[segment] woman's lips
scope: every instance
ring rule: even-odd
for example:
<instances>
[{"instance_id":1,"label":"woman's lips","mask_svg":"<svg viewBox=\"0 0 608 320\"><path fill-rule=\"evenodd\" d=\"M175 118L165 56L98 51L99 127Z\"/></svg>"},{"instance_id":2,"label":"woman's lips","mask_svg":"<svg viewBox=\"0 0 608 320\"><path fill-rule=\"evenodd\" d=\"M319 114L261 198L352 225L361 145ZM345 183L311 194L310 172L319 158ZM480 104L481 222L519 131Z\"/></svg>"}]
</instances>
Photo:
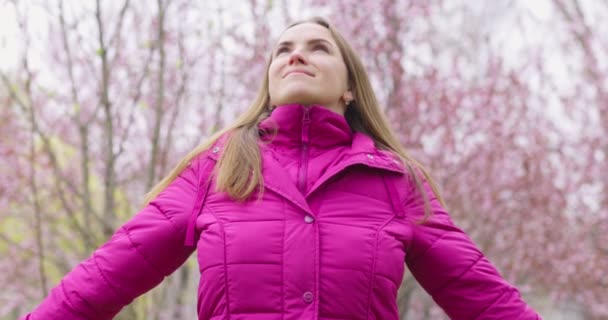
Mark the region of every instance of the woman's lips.
<instances>
[{"instance_id":1,"label":"woman's lips","mask_svg":"<svg viewBox=\"0 0 608 320\"><path fill-rule=\"evenodd\" d=\"M285 73L286 74L282 77L284 78L288 76L289 75L305 75L313 77L315 76L311 73L305 70L292 70Z\"/></svg>"}]
</instances>

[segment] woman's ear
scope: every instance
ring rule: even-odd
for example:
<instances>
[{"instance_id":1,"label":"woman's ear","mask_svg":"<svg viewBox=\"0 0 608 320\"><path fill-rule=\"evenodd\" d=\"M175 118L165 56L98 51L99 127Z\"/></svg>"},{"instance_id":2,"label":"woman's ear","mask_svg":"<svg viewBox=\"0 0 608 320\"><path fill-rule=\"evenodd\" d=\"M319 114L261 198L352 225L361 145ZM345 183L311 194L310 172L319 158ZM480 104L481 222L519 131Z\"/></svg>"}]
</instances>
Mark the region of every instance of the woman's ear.
<instances>
[{"instance_id":1,"label":"woman's ear","mask_svg":"<svg viewBox=\"0 0 608 320\"><path fill-rule=\"evenodd\" d=\"M347 90L343 95L342 97L346 105L348 105L352 100L353 102L353 95L351 90Z\"/></svg>"}]
</instances>

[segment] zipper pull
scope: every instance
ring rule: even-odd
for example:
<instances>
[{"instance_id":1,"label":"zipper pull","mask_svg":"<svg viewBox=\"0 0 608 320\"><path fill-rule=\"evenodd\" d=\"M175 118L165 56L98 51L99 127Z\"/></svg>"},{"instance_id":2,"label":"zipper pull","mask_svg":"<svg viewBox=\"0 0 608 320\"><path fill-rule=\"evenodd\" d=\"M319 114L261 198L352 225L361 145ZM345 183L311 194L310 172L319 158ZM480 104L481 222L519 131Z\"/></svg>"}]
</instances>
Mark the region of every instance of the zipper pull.
<instances>
[{"instance_id":1,"label":"zipper pull","mask_svg":"<svg viewBox=\"0 0 608 320\"><path fill-rule=\"evenodd\" d=\"M308 123L312 122L310 120L309 107L307 106L304 107L303 119L303 123Z\"/></svg>"},{"instance_id":2,"label":"zipper pull","mask_svg":"<svg viewBox=\"0 0 608 320\"><path fill-rule=\"evenodd\" d=\"M310 118L309 108L308 106L304 106L302 122L301 136L301 140L304 145L305 148L307 146L306 145L309 141L309 129L311 121Z\"/></svg>"}]
</instances>

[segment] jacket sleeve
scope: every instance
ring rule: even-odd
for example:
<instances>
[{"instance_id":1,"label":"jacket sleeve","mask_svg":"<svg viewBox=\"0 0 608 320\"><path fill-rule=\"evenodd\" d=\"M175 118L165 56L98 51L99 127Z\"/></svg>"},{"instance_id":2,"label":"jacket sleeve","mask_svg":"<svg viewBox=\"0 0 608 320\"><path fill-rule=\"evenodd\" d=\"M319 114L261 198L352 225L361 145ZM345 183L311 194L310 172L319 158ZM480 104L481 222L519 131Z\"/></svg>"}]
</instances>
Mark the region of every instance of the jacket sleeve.
<instances>
[{"instance_id":1,"label":"jacket sleeve","mask_svg":"<svg viewBox=\"0 0 608 320\"><path fill-rule=\"evenodd\" d=\"M94 320L111 319L125 306L129 304L137 297L153 288L185 262L195 248L184 245L187 223L194 204L199 186L199 162L195 159L173 182L142 210L117 230L109 240L67 274L34 311L22 318L28 320L70 320L83 319Z\"/></svg>"},{"instance_id":2,"label":"jacket sleeve","mask_svg":"<svg viewBox=\"0 0 608 320\"><path fill-rule=\"evenodd\" d=\"M414 277L451 319L458 320L466 320L515 319L524 320L541 319L539 315L523 301L519 291L502 278L497 270L462 230L456 226L446 211L435 196L428 184L424 182L424 188L432 209L432 214L425 222L421 223L424 213L424 203L420 194L411 179L406 191L405 213L410 221L412 231L410 241L406 245L406 263Z\"/></svg>"}]
</instances>

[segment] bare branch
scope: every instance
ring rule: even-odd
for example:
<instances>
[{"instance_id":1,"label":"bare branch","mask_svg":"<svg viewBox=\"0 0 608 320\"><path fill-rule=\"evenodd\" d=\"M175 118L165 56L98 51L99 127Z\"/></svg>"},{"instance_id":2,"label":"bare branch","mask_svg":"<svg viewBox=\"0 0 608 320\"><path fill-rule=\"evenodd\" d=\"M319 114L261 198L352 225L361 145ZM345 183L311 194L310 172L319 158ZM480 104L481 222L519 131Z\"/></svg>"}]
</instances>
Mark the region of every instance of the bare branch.
<instances>
[{"instance_id":1,"label":"bare branch","mask_svg":"<svg viewBox=\"0 0 608 320\"><path fill-rule=\"evenodd\" d=\"M165 7L162 0L157 0L158 14L158 31L156 45L159 50L159 60L157 84L157 92L154 110L154 123L151 141L151 151L146 185L146 189L150 189L156 180L156 171L160 145L160 133L163 116L165 88L166 55L165 50L165 27L164 23L165 19Z\"/></svg>"},{"instance_id":2,"label":"bare branch","mask_svg":"<svg viewBox=\"0 0 608 320\"><path fill-rule=\"evenodd\" d=\"M170 144L173 139L173 135L177 122L178 115L180 110L180 106L181 100L184 95L186 91L186 86L189 77L188 73L185 69L182 73L182 77L180 86L176 95L173 105L174 106L169 123L168 129L164 139L162 156L161 161L160 172L165 172L167 169L168 156L170 148Z\"/></svg>"},{"instance_id":3,"label":"bare branch","mask_svg":"<svg viewBox=\"0 0 608 320\"><path fill-rule=\"evenodd\" d=\"M75 209L73 209L69 202L65 197L67 193L63 188L64 184L67 185L71 193L81 198L83 196L77 192L76 189L62 173L59 164L56 154L51 145L50 139L46 135L39 127L36 117L29 116L29 117L33 132L40 138L43 143L44 150L50 161L52 171L56 182L57 195L63 207L68 215L70 223L78 230L83 239L87 247L93 247L94 243L91 233L86 230L78 220ZM13 89L8 89L11 96L17 103L25 114L29 114L33 112L33 108L31 106L27 106L17 95ZM0 76L7 87L11 87L7 76L0 72ZM97 222L105 224L103 220L98 218ZM98 216L93 214L94 218Z\"/></svg>"},{"instance_id":4,"label":"bare branch","mask_svg":"<svg viewBox=\"0 0 608 320\"><path fill-rule=\"evenodd\" d=\"M88 127L88 123L81 122L79 115L82 109L78 108L73 118L73 122L77 124L80 138L81 168L82 182L81 186L82 192L82 200L84 204L84 230L87 234L91 234L91 214L95 214L92 203L90 185L90 172L89 163L90 159L88 141L89 132ZM67 59L67 69L70 82L72 103L75 105L80 105L80 100L78 96L78 86L75 80L74 71L73 54L69 44L65 19L63 0L59 0L59 21L60 25L64 51Z\"/></svg>"},{"instance_id":5,"label":"bare branch","mask_svg":"<svg viewBox=\"0 0 608 320\"><path fill-rule=\"evenodd\" d=\"M143 69L139 78L136 83L135 88L136 88L135 93L131 100L132 102L131 104L128 118L127 123L132 123L134 120L136 107L141 97L142 93L142 88L145 80L148 76L153 56L157 46L150 46L146 60ZM127 126L121 137L119 139L119 147L116 156L122 155L125 149L124 147L126 142L127 141L131 131L131 126Z\"/></svg>"},{"instance_id":6,"label":"bare branch","mask_svg":"<svg viewBox=\"0 0 608 320\"><path fill-rule=\"evenodd\" d=\"M125 0L119 14L119 16L116 27L114 35L110 38L108 45L110 47L114 47L119 45L120 41L119 41L122 34L122 27L127 10L130 6L130 0ZM120 50L116 50L116 54L117 56Z\"/></svg>"},{"instance_id":7,"label":"bare branch","mask_svg":"<svg viewBox=\"0 0 608 320\"><path fill-rule=\"evenodd\" d=\"M39 256L38 252L27 246L21 245L23 244L12 239L6 235L0 232L0 239L8 245L15 248L19 251L23 253L27 256ZM45 259L53 264L61 267L66 265L65 260L51 255L46 255Z\"/></svg>"},{"instance_id":8,"label":"bare branch","mask_svg":"<svg viewBox=\"0 0 608 320\"><path fill-rule=\"evenodd\" d=\"M104 112L104 125L106 141L106 149L104 179L104 217L109 226L115 226L116 213L115 212L115 169L116 157L114 151L114 127L112 111L112 105L109 96L109 88L110 72L107 55L108 51L105 41L104 28L105 28L102 16L100 0L96 0L95 14L98 32L99 54L101 62L101 68L102 80L100 86L100 103ZM104 233L107 237L114 232L113 227L104 229Z\"/></svg>"}]
</instances>

